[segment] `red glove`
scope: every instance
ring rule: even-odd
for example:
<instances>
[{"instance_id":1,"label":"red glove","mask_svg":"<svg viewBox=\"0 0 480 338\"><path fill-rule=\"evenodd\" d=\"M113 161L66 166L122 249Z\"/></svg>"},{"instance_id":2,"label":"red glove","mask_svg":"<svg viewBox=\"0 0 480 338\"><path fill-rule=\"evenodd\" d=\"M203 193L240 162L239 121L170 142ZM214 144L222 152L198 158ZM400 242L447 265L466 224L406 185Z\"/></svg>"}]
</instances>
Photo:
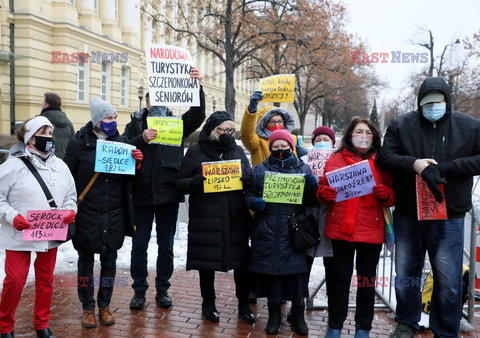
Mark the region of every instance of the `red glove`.
<instances>
[{"instance_id":1,"label":"red glove","mask_svg":"<svg viewBox=\"0 0 480 338\"><path fill-rule=\"evenodd\" d=\"M136 161L136 168L137 170L141 169L143 158L143 153L138 149L132 149L132 156Z\"/></svg>"},{"instance_id":2,"label":"red glove","mask_svg":"<svg viewBox=\"0 0 480 338\"><path fill-rule=\"evenodd\" d=\"M390 190L386 186L382 184L378 184L373 187L373 193L376 199L383 201L389 200L388 199L390 194Z\"/></svg>"},{"instance_id":3,"label":"red glove","mask_svg":"<svg viewBox=\"0 0 480 338\"><path fill-rule=\"evenodd\" d=\"M325 185L320 185L317 190L317 195L316 193L317 199L327 201L333 201L335 200L337 195L336 190L335 188Z\"/></svg>"},{"instance_id":4,"label":"red glove","mask_svg":"<svg viewBox=\"0 0 480 338\"><path fill-rule=\"evenodd\" d=\"M18 214L13 220L13 226L19 231L32 228L32 225L28 222L25 219L22 215Z\"/></svg>"},{"instance_id":5,"label":"red glove","mask_svg":"<svg viewBox=\"0 0 480 338\"><path fill-rule=\"evenodd\" d=\"M70 210L70 213L65 216L63 220L64 225L65 224L69 224L74 222L75 221L75 217L76 215L74 211L72 210Z\"/></svg>"}]
</instances>

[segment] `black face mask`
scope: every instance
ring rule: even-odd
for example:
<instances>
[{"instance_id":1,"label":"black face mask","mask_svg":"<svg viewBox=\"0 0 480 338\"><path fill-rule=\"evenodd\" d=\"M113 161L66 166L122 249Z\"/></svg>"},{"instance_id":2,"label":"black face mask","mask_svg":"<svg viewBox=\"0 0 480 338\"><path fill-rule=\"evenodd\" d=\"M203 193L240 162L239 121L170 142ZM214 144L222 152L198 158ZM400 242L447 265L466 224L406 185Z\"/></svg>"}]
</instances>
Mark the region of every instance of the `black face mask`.
<instances>
[{"instance_id":1,"label":"black face mask","mask_svg":"<svg viewBox=\"0 0 480 338\"><path fill-rule=\"evenodd\" d=\"M223 134L219 135L219 142L224 146L230 146L233 142L234 144L235 140L233 136L226 134Z\"/></svg>"},{"instance_id":2,"label":"black face mask","mask_svg":"<svg viewBox=\"0 0 480 338\"><path fill-rule=\"evenodd\" d=\"M291 149L280 149L276 150L273 150L271 153L273 157L281 160L285 160L285 159L289 158L292 152Z\"/></svg>"},{"instance_id":3,"label":"black face mask","mask_svg":"<svg viewBox=\"0 0 480 338\"><path fill-rule=\"evenodd\" d=\"M53 137L38 136L34 136L35 138L35 145L34 145L36 149L42 152L48 152L53 150L54 148L54 142Z\"/></svg>"}]
</instances>

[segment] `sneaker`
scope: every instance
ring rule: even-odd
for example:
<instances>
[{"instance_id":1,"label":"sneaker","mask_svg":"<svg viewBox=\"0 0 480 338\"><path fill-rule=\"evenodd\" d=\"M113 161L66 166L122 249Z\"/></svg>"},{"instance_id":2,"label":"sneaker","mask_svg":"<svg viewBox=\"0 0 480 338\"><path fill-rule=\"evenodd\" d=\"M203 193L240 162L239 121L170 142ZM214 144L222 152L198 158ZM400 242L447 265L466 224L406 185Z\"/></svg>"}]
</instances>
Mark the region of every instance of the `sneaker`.
<instances>
[{"instance_id":1,"label":"sneaker","mask_svg":"<svg viewBox=\"0 0 480 338\"><path fill-rule=\"evenodd\" d=\"M396 328L394 332L388 337L391 338L411 338L415 337L416 331L411 327L405 324L401 323L399 323Z\"/></svg>"},{"instance_id":2,"label":"sneaker","mask_svg":"<svg viewBox=\"0 0 480 338\"><path fill-rule=\"evenodd\" d=\"M83 310L82 320L81 323L82 327L87 328L93 328L97 327L97 322L95 316L95 309L91 309L89 310Z\"/></svg>"},{"instance_id":3,"label":"sneaker","mask_svg":"<svg viewBox=\"0 0 480 338\"><path fill-rule=\"evenodd\" d=\"M109 307L102 307L104 308L99 308L99 319L101 324L104 325L111 325L115 323L115 320L109 309Z\"/></svg>"}]
</instances>

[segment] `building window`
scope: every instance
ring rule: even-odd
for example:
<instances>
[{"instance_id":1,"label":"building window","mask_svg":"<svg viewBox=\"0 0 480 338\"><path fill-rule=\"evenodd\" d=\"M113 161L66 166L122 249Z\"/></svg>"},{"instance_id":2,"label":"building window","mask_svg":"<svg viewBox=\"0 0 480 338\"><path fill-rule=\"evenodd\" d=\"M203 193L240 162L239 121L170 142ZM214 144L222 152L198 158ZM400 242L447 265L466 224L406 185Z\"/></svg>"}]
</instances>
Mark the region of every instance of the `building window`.
<instances>
[{"instance_id":1,"label":"building window","mask_svg":"<svg viewBox=\"0 0 480 338\"><path fill-rule=\"evenodd\" d=\"M101 99L105 101L109 102L110 98L110 73L111 65L108 63L102 63L101 80Z\"/></svg>"},{"instance_id":2,"label":"building window","mask_svg":"<svg viewBox=\"0 0 480 338\"><path fill-rule=\"evenodd\" d=\"M98 0L94 0L94 7L95 13L98 17Z\"/></svg>"},{"instance_id":3,"label":"building window","mask_svg":"<svg viewBox=\"0 0 480 338\"><path fill-rule=\"evenodd\" d=\"M129 88L129 70L127 67L123 66L121 72L121 106L128 106Z\"/></svg>"},{"instance_id":4,"label":"building window","mask_svg":"<svg viewBox=\"0 0 480 338\"><path fill-rule=\"evenodd\" d=\"M115 20L118 21L118 0L115 0L114 3L114 12Z\"/></svg>"},{"instance_id":5,"label":"building window","mask_svg":"<svg viewBox=\"0 0 480 338\"><path fill-rule=\"evenodd\" d=\"M80 61L78 65L77 84L77 100L83 102L87 100L88 98L88 70L87 63L81 62Z\"/></svg>"}]
</instances>

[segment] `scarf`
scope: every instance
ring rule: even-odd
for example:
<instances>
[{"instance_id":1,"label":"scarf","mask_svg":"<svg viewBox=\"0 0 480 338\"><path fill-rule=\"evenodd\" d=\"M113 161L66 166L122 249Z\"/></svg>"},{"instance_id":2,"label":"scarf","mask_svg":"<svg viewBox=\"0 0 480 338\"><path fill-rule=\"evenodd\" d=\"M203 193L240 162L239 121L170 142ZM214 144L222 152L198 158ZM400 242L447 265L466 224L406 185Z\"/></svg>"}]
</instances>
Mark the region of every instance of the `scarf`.
<instances>
[{"instance_id":1,"label":"scarf","mask_svg":"<svg viewBox=\"0 0 480 338\"><path fill-rule=\"evenodd\" d=\"M346 207L344 216L341 227L341 231L350 235L354 234L356 217L358 210L361 201L363 201L362 205L366 207L370 207L375 205L376 203L375 197L371 194L366 195L350 199L346 201ZM368 158L369 164L375 179L376 183L379 184L378 175L376 171L374 162L375 158L375 153ZM351 156L354 153L343 151L342 155L344 159L347 163L349 165L359 162Z\"/></svg>"}]
</instances>

